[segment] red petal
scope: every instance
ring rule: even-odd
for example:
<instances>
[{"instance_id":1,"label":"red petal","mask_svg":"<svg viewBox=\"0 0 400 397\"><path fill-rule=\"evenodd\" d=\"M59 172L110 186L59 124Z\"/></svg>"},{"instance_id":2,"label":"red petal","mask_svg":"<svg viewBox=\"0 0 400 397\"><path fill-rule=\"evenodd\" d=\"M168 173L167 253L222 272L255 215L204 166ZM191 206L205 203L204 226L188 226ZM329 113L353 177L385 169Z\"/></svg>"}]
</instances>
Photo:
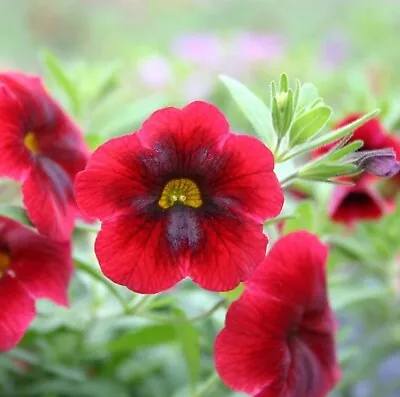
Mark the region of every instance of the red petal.
<instances>
[{"instance_id":1,"label":"red petal","mask_svg":"<svg viewBox=\"0 0 400 397\"><path fill-rule=\"evenodd\" d=\"M162 136L163 140L172 137L177 151L181 151L185 154L190 153L197 148L201 146L214 145L228 136L229 130L229 125L224 115L213 105L205 102L197 101L188 105L181 110L176 108L165 108L157 111L152 114L149 119L144 122L142 127L138 134L143 141L152 146L154 142L158 142Z\"/></svg>"},{"instance_id":2,"label":"red petal","mask_svg":"<svg viewBox=\"0 0 400 397\"><path fill-rule=\"evenodd\" d=\"M320 242L317 237L308 232L298 231L285 236L276 242L263 262L256 270L247 282L246 287L251 290L257 290L260 294L264 291L268 294L295 306L304 307L310 310L323 309L327 303L325 265L328 252L327 246Z\"/></svg>"},{"instance_id":3,"label":"red petal","mask_svg":"<svg viewBox=\"0 0 400 397\"><path fill-rule=\"evenodd\" d=\"M102 228L97 237L95 245L95 251L102 270L105 275L117 284L123 285L136 292L150 294L165 290L171 287L187 275L183 272L184 258L173 254L170 247L166 242L164 218L155 220L152 216L128 214L105 220L102 224Z\"/></svg>"},{"instance_id":4,"label":"red petal","mask_svg":"<svg viewBox=\"0 0 400 397\"><path fill-rule=\"evenodd\" d=\"M252 137L231 134L224 146L223 151L227 153L228 159L227 163L220 173L215 173L209 183L212 184L211 193L213 196L228 199L232 201L231 205L251 215L261 222L267 218L271 218L277 216L281 211L284 200L282 189L274 172L274 158L270 150L258 140Z\"/></svg>"},{"instance_id":5,"label":"red petal","mask_svg":"<svg viewBox=\"0 0 400 397\"><path fill-rule=\"evenodd\" d=\"M0 281L0 305L1 309L0 314L0 332L1 336L0 341L0 351L9 350L19 343L30 324L35 316L35 304L33 299L18 281L7 275L3 275Z\"/></svg>"},{"instance_id":6,"label":"red petal","mask_svg":"<svg viewBox=\"0 0 400 397\"><path fill-rule=\"evenodd\" d=\"M31 229L11 219L0 216L0 235L1 241L8 249L12 262L9 269L13 275L24 287L27 292L32 296L36 298L47 298L52 300L56 303L63 305L67 305L67 292L68 284L72 274L71 249L69 242L62 243L53 241L45 237L39 235Z\"/></svg>"},{"instance_id":7,"label":"red petal","mask_svg":"<svg viewBox=\"0 0 400 397\"><path fill-rule=\"evenodd\" d=\"M110 140L98 148L93 154L90 159L86 169L77 175L75 184L77 201L79 206L83 212L90 216L102 219L112 216L127 210L133 210L134 200L143 196L148 197L148 181L142 165L139 156L144 150L137 136L133 134Z\"/></svg>"},{"instance_id":8,"label":"red petal","mask_svg":"<svg viewBox=\"0 0 400 397\"><path fill-rule=\"evenodd\" d=\"M379 119L373 118L354 130L354 133L350 141L354 141L360 139L364 141L364 146L363 144L362 150L371 150L378 149L381 145L385 138L385 130L382 124ZM335 126L335 130L349 124L354 121L363 116L363 114L357 114L352 114L348 116L339 122Z\"/></svg>"},{"instance_id":9,"label":"red petal","mask_svg":"<svg viewBox=\"0 0 400 397\"><path fill-rule=\"evenodd\" d=\"M41 158L32 169L22 187L23 199L25 205L30 219L40 232L52 238L59 240L68 240L74 225L75 212L72 181L66 173L54 162L45 158Z\"/></svg>"},{"instance_id":10,"label":"red petal","mask_svg":"<svg viewBox=\"0 0 400 397\"><path fill-rule=\"evenodd\" d=\"M225 329L217 337L215 347L216 368L222 379L232 388L254 394L269 385L273 385L286 377L291 359L287 342L288 331L294 322L294 318L302 314L293 312L293 309L282 301L272 296L265 297L245 291L239 299L231 305L227 313Z\"/></svg>"},{"instance_id":11,"label":"red petal","mask_svg":"<svg viewBox=\"0 0 400 397\"><path fill-rule=\"evenodd\" d=\"M384 200L372 186L368 186L364 184L359 184L350 187L346 186L336 186L329 205L328 211L333 220L337 222L343 222L347 224L351 224L355 221L373 219L377 219L383 216L389 209Z\"/></svg>"},{"instance_id":12,"label":"red petal","mask_svg":"<svg viewBox=\"0 0 400 397\"><path fill-rule=\"evenodd\" d=\"M0 175L9 177L17 180L21 180L25 178L32 164L32 159L28 149L24 146L23 139L23 126L21 120L21 104L10 90L1 84L0 89L0 130L1 134L0 147L1 156L0 169Z\"/></svg>"},{"instance_id":13,"label":"red petal","mask_svg":"<svg viewBox=\"0 0 400 397\"><path fill-rule=\"evenodd\" d=\"M217 335L214 349L216 369L223 380L228 386L234 389L253 394L258 392L267 386L276 382L286 374L281 372L285 365L284 363L290 361L290 354L282 340L267 337L257 334L252 337L234 332L226 328ZM242 325L247 327L247 323Z\"/></svg>"},{"instance_id":14,"label":"red petal","mask_svg":"<svg viewBox=\"0 0 400 397\"><path fill-rule=\"evenodd\" d=\"M80 130L63 114L59 116L57 124L48 129L48 134L43 134L43 138L38 136L40 139L40 143L42 152L46 157L50 158L64 169L73 181L78 172L82 171L86 167L89 157L89 152L87 147L83 140Z\"/></svg>"},{"instance_id":15,"label":"red petal","mask_svg":"<svg viewBox=\"0 0 400 397\"><path fill-rule=\"evenodd\" d=\"M361 126L355 129L353 134L349 141L350 142L357 140L362 140L364 144L361 150L373 150L381 148L386 138L386 134L383 124L377 119L375 118L368 121ZM338 129L347 125L355 121L364 115L360 113L351 114L334 125L334 129ZM337 142L334 142L314 150L312 153L312 158L318 157L324 154L330 150Z\"/></svg>"},{"instance_id":16,"label":"red petal","mask_svg":"<svg viewBox=\"0 0 400 397\"><path fill-rule=\"evenodd\" d=\"M268 241L267 237L263 234L261 225L250 219L247 219L236 214L225 215L223 214L214 214L211 216L204 216L201 220L201 226L204 236L201 248L192 252L189 272L192 279L202 287L209 290L218 291L225 291L233 289L242 281L246 280L263 259L265 255L266 246Z\"/></svg>"},{"instance_id":17,"label":"red petal","mask_svg":"<svg viewBox=\"0 0 400 397\"><path fill-rule=\"evenodd\" d=\"M12 268L17 278L24 286L29 293L36 298L47 298L60 305L67 306L68 302L67 290L72 275L73 267L71 259L70 243L64 243L54 242L46 238L29 231L25 233L20 233L20 237L24 236L24 240L14 240L9 242L10 246L13 251L13 259Z\"/></svg>"}]
</instances>

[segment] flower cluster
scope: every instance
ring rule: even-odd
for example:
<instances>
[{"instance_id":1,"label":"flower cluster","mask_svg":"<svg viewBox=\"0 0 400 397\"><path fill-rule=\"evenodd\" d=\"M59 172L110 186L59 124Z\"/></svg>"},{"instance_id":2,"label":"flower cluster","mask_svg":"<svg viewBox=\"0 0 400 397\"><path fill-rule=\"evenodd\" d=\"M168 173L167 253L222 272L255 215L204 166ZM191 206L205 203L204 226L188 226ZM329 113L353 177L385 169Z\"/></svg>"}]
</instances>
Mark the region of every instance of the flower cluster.
<instances>
[{"instance_id":1,"label":"flower cluster","mask_svg":"<svg viewBox=\"0 0 400 397\"><path fill-rule=\"evenodd\" d=\"M6 217L0 216L0 284L2 304L0 319L0 326L2 337L0 344L1 351L9 349L19 342L35 315L35 299L47 298L60 305L67 305L67 289L72 273L72 266L70 237L75 219L80 213L76 204L73 186L75 175L85 167L89 154L80 130L46 91L40 78L16 72L0 73L0 150L2 155L0 161L0 176L7 177L21 183L23 202L30 220L36 231Z\"/></svg>"},{"instance_id":2,"label":"flower cluster","mask_svg":"<svg viewBox=\"0 0 400 397\"><path fill-rule=\"evenodd\" d=\"M329 206L328 211L333 221L351 225L360 220L366 220L377 219L381 217L393 208L393 198L400 190L400 139L386 131L379 119L373 118L355 130L349 141L363 140L363 145L353 156L354 160L364 171L360 174L350 179L345 177L344 181L350 181L355 185L349 186L337 186L334 191ZM334 128L339 128L349 124L359 118L362 114L351 114L336 124ZM314 150L313 157L318 157L328 152L337 142ZM377 177L388 177L385 181Z\"/></svg>"},{"instance_id":3,"label":"flower cluster","mask_svg":"<svg viewBox=\"0 0 400 397\"><path fill-rule=\"evenodd\" d=\"M22 200L31 224L27 226L0 215L0 296L2 308L0 316L0 350L7 350L19 343L35 315L35 299L47 298L60 305L67 305L67 290L73 269L71 254L71 236L77 216L101 221L94 248L101 270L108 279L135 292L149 295L165 291L188 277L204 289L219 292L232 290L244 281L244 292L228 309L224 328L217 336L215 344L215 363L219 375L228 386L256 397L325 397L340 379L335 343L336 324L327 293L326 268L328 249L315 235L305 231L298 231L279 238L266 255L268 239L264 231L265 221L279 216L284 203L284 196L275 169L275 157L269 148L256 138L232 132L228 121L216 106L198 100L182 108L170 107L158 110L146 120L138 131L107 141L90 155L79 128L46 91L40 79L17 72L0 73L0 115L1 141L0 175L21 183ZM351 223L359 219L377 218L386 212L394 192L399 186L400 141L385 131L376 118L357 128L350 140L362 140L364 145L351 159L364 173L344 180L354 185L336 187L328 211L334 221ZM313 156L318 157L336 147L336 141L315 151ZM351 115L336 126L341 127L357 119L359 115ZM390 177L383 187L379 176Z\"/></svg>"}]
</instances>

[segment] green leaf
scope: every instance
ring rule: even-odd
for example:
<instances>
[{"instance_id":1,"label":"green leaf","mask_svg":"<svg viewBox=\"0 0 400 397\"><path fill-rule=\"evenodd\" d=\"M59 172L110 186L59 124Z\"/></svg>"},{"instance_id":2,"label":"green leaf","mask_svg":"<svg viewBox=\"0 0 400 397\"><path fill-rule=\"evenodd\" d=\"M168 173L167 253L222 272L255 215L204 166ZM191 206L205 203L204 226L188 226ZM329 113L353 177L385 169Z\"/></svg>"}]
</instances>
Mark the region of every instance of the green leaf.
<instances>
[{"instance_id":1,"label":"green leaf","mask_svg":"<svg viewBox=\"0 0 400 397\"><path fill-rule=\"evenodd\" d=\"M347 155L356 151L362 147L364 143L362 140L356 140L345 146L336 150L334 149L326 155L326 160L330 162L338 161Z\"/></svg>"},{"instance_id":2,"label":"green leaf","mask_svg":"<svg viewBox=\"0 0 400 397\"><path fill-rule=\"evenodd\" d=\"M91 130L96 131L105 139L132 132L140 126L145 119L149 117L152 112L166 104L166 98L161 95L152 95L126 104L128 105L109 108L104 110L103 107L98 107L94 113L90 128Z\"/></svg>"},{"instance_id":3,"label":"green leaf","mask_svg":"<svg viewBox=\"0 0 400 397\"><path fill-rule=\"evenodd\" d=\"M75 256L73 259L76 265L79 270L84 272L89 275L94 279L98 281L105 286L108 290L120 303L123 308L126 309L127 305L124 298L120 293L115 285L107 280L99 271L94 268L88 263L82 259Z\"/></svg>"},{"instance_id":4,"label":"green leaf","mask_svg":"<svg viewBox=\"0 0 400 397\"><path fill-rule=\"evenodd\" d=\"M300 111L305 108L309 107L318 97L318 91L316 87L312 84L310 83L305 83L300 87L298 96L297 107L298 111Z\"/></svg>"},{"instance_id":5,"label":"green leaf","mask_svg":"<svg viewBox=\"0 0 400 397\"><path fill-rule=\"evenodd\" d=\"M156 346L176 341L177 337L175 325L171 324L163 324L161 325L155 325L143 326L139 329L126 333L115 339L107 345L108 350L113 353L122 352L133 350L140 348Z\"/></svg>"},{"instance_id":6,"label":"green leaf","mask_svg":"<svg viewBox=\"0 0 400 397\"><path fill-rule=\"evenodd\" d=\"M314 215L314 208L315 204L311 201L303 201L297 206L295 213L295 218L290 219L285 222L284 227L284 235L294 231L299 230L306 230L313 231L314 229L315 218Z\"/></svg>"},{"instance_id":7,"label":"green leaf","mask_svg":"<svg viewBox=\"0 0 400 397\"><path fill-rule=\"evenodd\" d=\"M336 164L316 163L315 166L310 166L300 170L298 174L300 178L310 180L321 180L328 179L340 176L347 176L358 173L358 167L353 164Z\"/></svg>"},{"instance_id":8,"label":"green leaf","mask_svg":"<svg viewBox=\"0 0 400 397\"><path fill-rule=\"evenodd\" d=\"M365 305L367 301L372 301L381 299L385 298L389 299L389 289L381 286L359 285L338 285L330 287L330 294L332 302L333 307L335 311L340 311L346 309L351 306L361 304Z\"/></svg>"},{"instance_id":9,"label":"green leaf","mask_svg":"<svg viewBox=\"0 0 400 397\"><path fill-rule=\"evenodd\" d=\"M282 73L280 79L280 91L283 92L287 92L288 90L289 83L288 81L288 77L286 73Z\"/></svg>"},{"instance_id":10,"label":"green leaf","mask_svg":"<svg viewBox=\"0 0 400 397\"><path fill-rule=\"evenodd\" d=\"M283 134L285 134L288 130L292 121L293 117L294 110L293 101L293 93L290 89L287 94L286 104L284 109L283 120Z\"/></svg>"},{"instance_id":11,"label":"green leaf","mask_svg":"<svg viewBox=\"0 0 400 397\"><path fill-rule=\"evenodd\" d=\"M24 208L14 205L5 205L1 204L0 207L0 214L6 217L10 218L14 220L22 223L29 226L33 226Z\"/></svg>"},{"instance_id":12,"label":"green leaf","mask_svg":"<svg viewBox=\"0 0 400 397\"><path fill-rule=\"evenodd\" d=\"M332 111L330 107L326 106L319 106L303 114L294 121L290 130L290 143L289 143L291 147L301 144L307 141L320 131L326 124L331 117Z\"/></svg>"},{"instance_id":13,"label":"green leaf","mask_svg":"<svg viewBox=\"0 0 400 397\"><path fill-rule=\"evenodd\" d=\"M256 95L241 83L234 79L221 74L220 79L228 89L235 101L246 117L252 125L255 131L260 138L263 139L270 148L274 148L276 138L274 129L272 123L272 118L270 110L264 102Z\"/></svg>"},{"instance_id":14,"label":"green leaf","mask_svg":"<svg viewBox=\"0 0 400 397\"><path fill-rule=\"evenodd\" d=\"M199 379L200 371L200 360L201 356L200 351L200 338L198 330L189 322L183 322L174 325L175 327L177 338L180 341L182 350L185 360L187 366L190 383L191 390L194 392L196 388L196 385ZM177 309L173 310L177 315L183 319L186 318L185 314L181 311Z\"/></svg>"},{"instance_id":15,"label":"green leaf","mask_svg":"<svg viewBox=\"0 0 400 397\"><path fill-rule=\"evenodd\" d=\"M295 157L304 153L309 152L314 149L325 145L329 143L334 142L344 137L349 135L357 128L362 125L367 121L379 114L379 108L366 114L353 122L334 131L329 133L327 133L300 146L294 150L281 156L277 161L282 162Z\"/></svg>"},{"instance_id":16,"label":"green leaf","mask_svg":"<svg viewBox=\"0 0 400 397\"><path fill-rule=\"evenodd\" d=\"M79 116L81 112L80 96L77 88L68 76L58 59L49 51L45 51L42 56L43 62L47 70L61 89L65 93L71 104L71 108L74 115Z\"/></svg>"},{"instance_id":17,"label":"green leaf","mask_svg":"<svg viewBox=\"0 0 400 397\"><path fill-rule=\"evenodd\" d=\"M239 298L242 293L243 293L244 289L244 288L243 284L239 284L236 288L230 291L224 292L220 292L220 294L230 302L232 302Z\"/></svg>"}]
</instances>

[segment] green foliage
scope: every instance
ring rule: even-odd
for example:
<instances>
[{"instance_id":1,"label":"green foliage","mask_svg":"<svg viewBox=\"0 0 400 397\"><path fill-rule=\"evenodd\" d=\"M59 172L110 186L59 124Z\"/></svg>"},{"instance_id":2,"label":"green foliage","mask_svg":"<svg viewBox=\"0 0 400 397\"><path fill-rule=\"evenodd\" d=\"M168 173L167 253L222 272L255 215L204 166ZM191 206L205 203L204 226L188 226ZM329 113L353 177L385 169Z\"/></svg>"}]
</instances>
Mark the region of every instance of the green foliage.
<instances>
[{"instance_id":1,"label":"green foliage","mask_svg":"<svg viewBox=\"0 0 400 397\"><path fill-rule=\"evenodd\" d=\"M230 77L222 75L220 79L226 86L229 90L232 96L244 114L249 120L258 136L271 148L274 147L275 137L273 126L272 127L271 113L269 109L263 101L246 87L244 85Z\"/></svg>"}]
</instances>

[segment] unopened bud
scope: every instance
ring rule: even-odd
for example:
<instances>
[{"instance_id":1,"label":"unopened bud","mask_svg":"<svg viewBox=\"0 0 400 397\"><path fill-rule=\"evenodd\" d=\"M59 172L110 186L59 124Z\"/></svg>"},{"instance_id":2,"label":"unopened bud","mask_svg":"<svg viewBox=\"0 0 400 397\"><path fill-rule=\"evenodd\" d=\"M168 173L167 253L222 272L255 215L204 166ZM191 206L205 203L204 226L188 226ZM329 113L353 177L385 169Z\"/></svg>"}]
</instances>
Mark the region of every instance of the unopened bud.
<instances>
[{"instance_id":1,"label":"unopened bud","mask_svg":"<svg viewBox=\"0 0 400 397\"><path fill-rule=\"evenodd\" d=\"M359 151L352 154L351 155L352 162L361 170L366 171L374 175L382 177L391 177L397 174L400 170L400 163L396 159L396 155L393 149L387 148L388 149L383 149L367 151Z\"/></svg>"}]
</instances>

